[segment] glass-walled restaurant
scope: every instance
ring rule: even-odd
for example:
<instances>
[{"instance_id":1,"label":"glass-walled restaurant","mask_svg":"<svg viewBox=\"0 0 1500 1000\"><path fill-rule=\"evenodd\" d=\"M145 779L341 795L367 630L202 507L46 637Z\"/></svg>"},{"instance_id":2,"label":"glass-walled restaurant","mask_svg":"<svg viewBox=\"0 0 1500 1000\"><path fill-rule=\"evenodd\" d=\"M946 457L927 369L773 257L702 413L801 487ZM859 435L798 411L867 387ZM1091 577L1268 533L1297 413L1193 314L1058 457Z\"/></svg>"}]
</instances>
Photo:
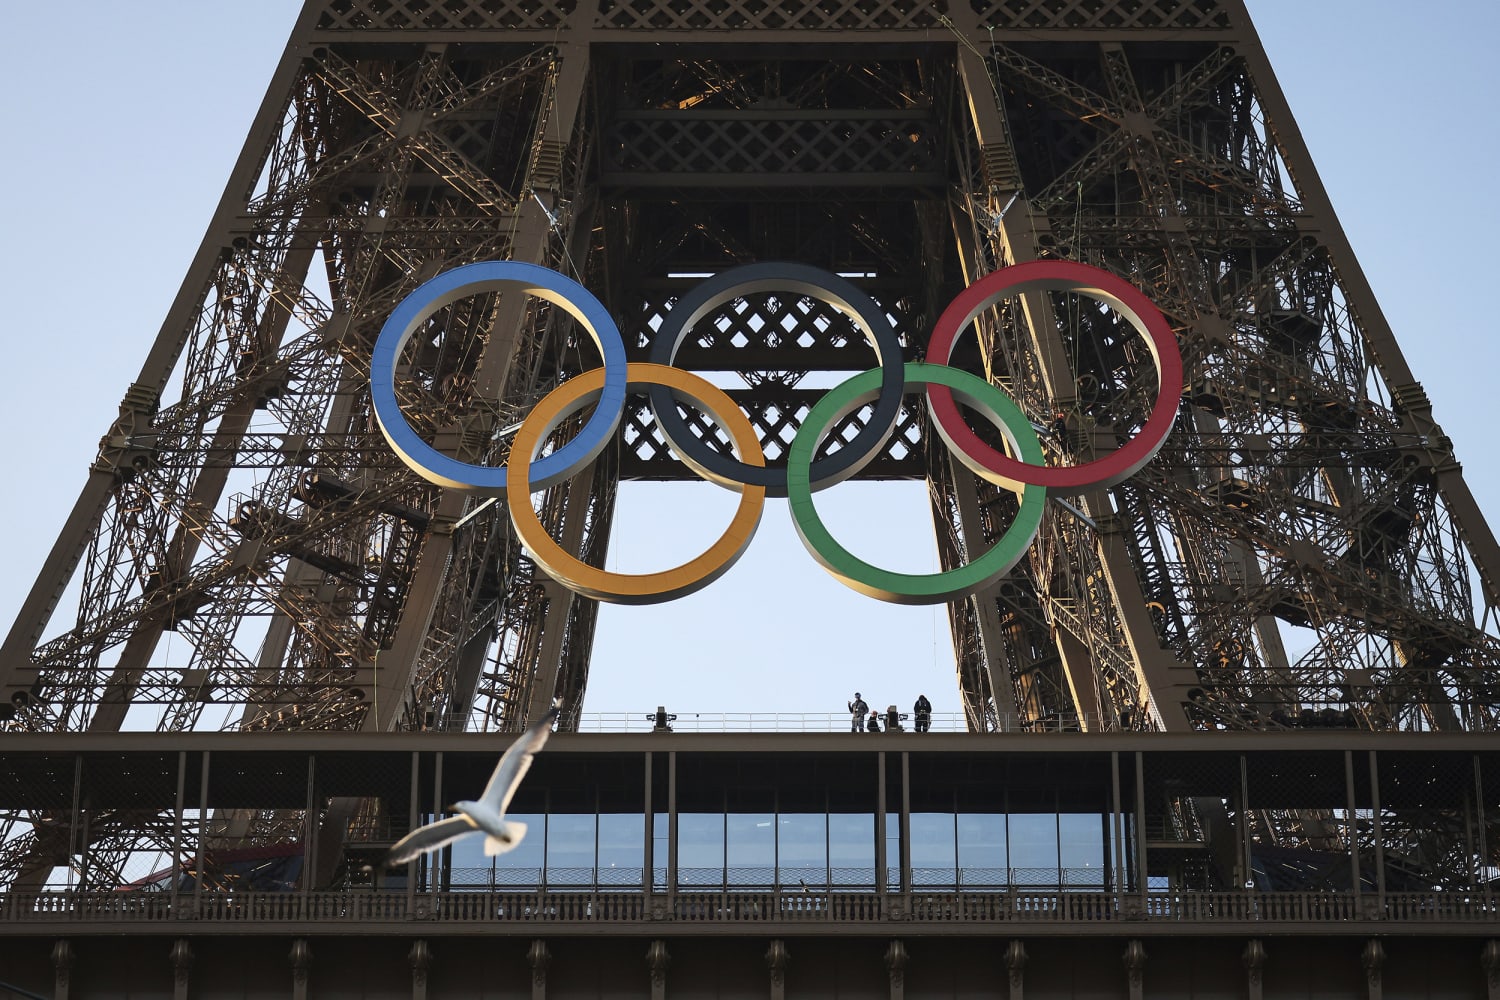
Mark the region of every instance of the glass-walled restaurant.
<instances>
[{"instance_id":1,"label":"glass-walled restaurant","mask_svg":"<svg viewBox=\"0 0 1500 1000\"><path fill-rule=\"evenodd\" d=\"M617 760L541 755L512 805L508 818L527 824L528 834L518 848L497 857L485 857L482 837L463 838L421 871L422 884L452 890L521 887L700 891L713 889L854 890L987 889L1113 890L1132 886L1135 860L1125 848L1134 819L1112 794L1107 758L1088 767L1048 765L1035 759L1015 769L995 757L979 767L962 755L913 755L897 753L717 754L656 752ZM441 782L457 799L479 776L451 772Z\"/></svg>"},{"instance_id":2,"label":"glass-walled restaurant","mask_svg":"<svg viewBox=\"0 0 1500 1000\"><path fill-rule=\"evenodd\" d=\"M154 844L169 843L180 862L163 866L158 848L141 852L138 874L72 881L72 866L43 891L141 890L201 896L230 889L273 893L366 890L685 892L931 893L1129 894L1236 891L1334 893L1389 901L1402 893L1491 900L1500 894L1495 848L1500 821L1500 758L1486 735L1329 733L1178 736L1153 734L970 737L950 734L850 740L811 735L557 735L539 756L511 805L510 815L530 828L517 850L487 859L481 836L468 837L410 867L384 870L387 848L408 830L481 793L507 740L468 734L353 739L345 734L307 734L298 747L260 748L233 734L193 735L183 748L166 749L129 734L93 739L82 751L30 736L9 750L0 777L0 811L46 817L68 843L86 843L100 816L148 816ZM253 812L284 818L280 842L246 842L235 826Z\"/></svg>"}]
</instances>

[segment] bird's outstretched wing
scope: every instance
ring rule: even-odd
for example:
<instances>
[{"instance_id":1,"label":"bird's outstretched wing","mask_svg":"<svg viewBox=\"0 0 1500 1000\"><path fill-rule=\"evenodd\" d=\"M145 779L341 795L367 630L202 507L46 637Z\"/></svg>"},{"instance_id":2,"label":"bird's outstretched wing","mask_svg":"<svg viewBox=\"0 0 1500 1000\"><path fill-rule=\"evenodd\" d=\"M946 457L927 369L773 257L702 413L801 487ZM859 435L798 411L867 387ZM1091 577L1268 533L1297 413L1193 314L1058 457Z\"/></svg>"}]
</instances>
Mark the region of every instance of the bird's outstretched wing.
<instances>
[{"instance_id":1,"label":"bird's outstretched wing","mask_svg":"<svg viewBox=\"0 0 1500 1000\"><path fill-rule=\"evenodd\" d=\"M442 847L461 836L475 831L478 827L466 817L459 815L428 824L412 831L391 847L384 860L385 866L394 867L412 860L425 853Z\"/></svg>"},{"instance_id":2,"label":"bird's outstretched wing","mask_svg":"<svg viewBox=\"0 0 1500 1000\"><path fill-rule=\"evenodd\" d=\"M480 799L485 804L494 808L502 817L508 808L515 791L531 765L534 755L541 750L551 733L553 723L560 716L560 699L554 701L550 710L530 725L502 756Z\"/></svg>"}]
</instances>

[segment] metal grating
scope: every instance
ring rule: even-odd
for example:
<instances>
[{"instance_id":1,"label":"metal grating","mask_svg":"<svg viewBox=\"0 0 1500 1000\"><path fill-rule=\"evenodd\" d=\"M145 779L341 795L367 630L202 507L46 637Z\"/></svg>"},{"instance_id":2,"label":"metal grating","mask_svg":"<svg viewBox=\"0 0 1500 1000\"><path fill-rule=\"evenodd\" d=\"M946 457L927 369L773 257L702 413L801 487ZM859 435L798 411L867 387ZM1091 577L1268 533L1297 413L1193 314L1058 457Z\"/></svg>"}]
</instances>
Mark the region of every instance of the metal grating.
<instances>
[{"instance_id":1,"label":"metal grating","mask_svg":"<svg viewBox=\"0 0 1500 1000\"><path fill-rule=\"evenodd\" d=\"M947 3L906 0L875 4L852 0L715 0L693 3L676 0L601 0L596 25L601 27L652 30L832 29L843 30L881 30L938 27L946 12Z\"/></svg>"},{"instance_id":2,"label":"metal grating","mask_svg":"<svg viewBox=\"0 0 1500 1000\"><path fill-rule=\"evenodd\" d=\"M998 28L1170 29L1198 29L1229 28L1229 15L1216 0L1126 0L1105 4L1090 0L971 0L971 4L982 25Z\"/></svg>"},{"instance_id":3,"label":"metal grating","mask_svg":"<svg viewBox=\"0 0 1500 1000\"><path fill-rule=\"evenodd\" d=\"M561 26L576 7L572 0L330 0L318 20L317 30L352 31L428 29L434 30L491 29L540 29Z\"/></svg>"}]
</instances>

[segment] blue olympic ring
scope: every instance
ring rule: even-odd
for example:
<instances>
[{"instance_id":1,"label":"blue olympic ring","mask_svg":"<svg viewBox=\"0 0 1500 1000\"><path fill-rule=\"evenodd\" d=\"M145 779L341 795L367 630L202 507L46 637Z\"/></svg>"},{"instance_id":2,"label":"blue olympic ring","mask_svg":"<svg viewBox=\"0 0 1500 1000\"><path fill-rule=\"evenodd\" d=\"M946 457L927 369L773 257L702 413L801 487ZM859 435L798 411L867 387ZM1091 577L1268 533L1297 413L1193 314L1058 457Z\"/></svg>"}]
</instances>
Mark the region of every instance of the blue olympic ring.
<instances>
[{"instance_id":1,"label":"blue olympic ring","mask_svg":"<svg viewBox=\"0 0 1500 1000\"><path fill-rule=\"evenodd\" d=\"M413 333L437 310L464 297L490 291L516 291L541 298L562 307L588 331L603 357L604 385L593 414L570 442L535 462L531 469L530 488L541 489L563 482L599 455L612 437L623 414L627 381L627 365L624 341L614 321L600 301L577 282L547 267L514 261L491 261L464 265L428 280L401 301L383 326L371 358L371 400L376 419L387 441L404 462L432 483L485 495L504 496L507 488L507 469L467 463L443 454L417 436L402 412L395 393L396 362Z\"/></svg>"}]
</instances>

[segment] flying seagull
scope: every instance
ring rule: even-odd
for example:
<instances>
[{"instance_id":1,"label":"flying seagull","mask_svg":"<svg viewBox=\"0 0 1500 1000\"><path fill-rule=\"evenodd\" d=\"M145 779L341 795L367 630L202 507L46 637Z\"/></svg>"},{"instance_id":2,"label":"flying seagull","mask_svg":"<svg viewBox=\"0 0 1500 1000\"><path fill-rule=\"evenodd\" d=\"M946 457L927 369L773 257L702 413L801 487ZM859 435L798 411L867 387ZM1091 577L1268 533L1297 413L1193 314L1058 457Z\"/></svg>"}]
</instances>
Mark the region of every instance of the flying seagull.
<instances>
[{"instance_id":1,"label":"flying seagull","mask_svg":"<svg viewBox=\"0 0 1500 1000\"><path fill-rule=\"evenodd\" d=\"M505 821L504 815L518 786L529 769L534 755L542 749L560 712L561 699L556 699L547 713L531 724L503 755L478 801L460 801L450 807L457 815L420 827L406 835L389 850L384 861L386 866L395 867L442 847L465 835L478 831L485 832L484 852L486 856L495 856L515 848L524 837L528 825L515 821Z\"/></svg>"}]
</instances>

